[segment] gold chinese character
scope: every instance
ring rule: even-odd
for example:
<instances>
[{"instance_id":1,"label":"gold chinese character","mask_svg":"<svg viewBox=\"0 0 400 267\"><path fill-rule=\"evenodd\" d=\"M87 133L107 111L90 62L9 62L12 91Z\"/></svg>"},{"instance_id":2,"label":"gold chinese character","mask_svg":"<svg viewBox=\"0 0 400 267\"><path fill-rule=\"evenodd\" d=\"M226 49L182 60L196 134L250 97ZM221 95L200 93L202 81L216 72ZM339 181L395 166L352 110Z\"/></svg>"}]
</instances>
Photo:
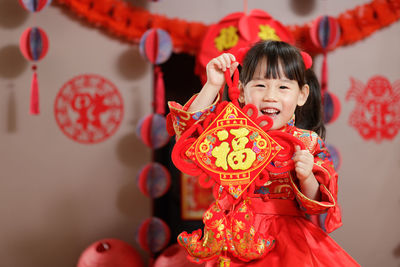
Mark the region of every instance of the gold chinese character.
<instances>
[{"instance_id":1,"label":"gold chinese character","mask_svg":"<svg viewBox=\"0 0 400 267\"><path fill-rule=\"evenodd\" d=\"M239 39L237 32L237 28L233 26L229 26L229 27L221 29L219 36L214 40L216 48L220 51L222 51L234 47L237 43Z\"/></svg>"}]
</instances>

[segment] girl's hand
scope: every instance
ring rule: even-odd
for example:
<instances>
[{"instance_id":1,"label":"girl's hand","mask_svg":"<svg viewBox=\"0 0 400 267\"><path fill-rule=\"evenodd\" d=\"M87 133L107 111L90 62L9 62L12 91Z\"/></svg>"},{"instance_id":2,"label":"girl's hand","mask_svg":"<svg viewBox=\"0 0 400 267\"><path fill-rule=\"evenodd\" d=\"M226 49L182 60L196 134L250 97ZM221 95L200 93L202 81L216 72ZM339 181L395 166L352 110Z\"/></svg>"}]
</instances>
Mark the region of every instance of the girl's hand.
<instances>
[{"instance_id":1,"label":"girl's hand","mask_svg":"<svg viewBox=\"0 0 400 267\"><path fill-rule=\"evenodd\" d=\"M314 158L312 154L307 150L301 150L299 146L296 146L296 150L295 155L293 158L293 160L295 164L295 170L298 178L300 182L304 181L308 178L312 176L313 176L312 170L314 162Z\"/></svg>"},{"instance_id":2,"label":"girl's hand","mask_svg":"<svg viewBox=\"0 0 400 267\"><path fill-rule=\"evenodd\" d=\"M231 76L239 64L233 55L229 53L225 53L213 59L208 63L206 67L207 75L207 83L211 86L220 88L223 86L225 82L225 78L224 73L226 69L230 69Z\"/></svg>"}]
</instances>

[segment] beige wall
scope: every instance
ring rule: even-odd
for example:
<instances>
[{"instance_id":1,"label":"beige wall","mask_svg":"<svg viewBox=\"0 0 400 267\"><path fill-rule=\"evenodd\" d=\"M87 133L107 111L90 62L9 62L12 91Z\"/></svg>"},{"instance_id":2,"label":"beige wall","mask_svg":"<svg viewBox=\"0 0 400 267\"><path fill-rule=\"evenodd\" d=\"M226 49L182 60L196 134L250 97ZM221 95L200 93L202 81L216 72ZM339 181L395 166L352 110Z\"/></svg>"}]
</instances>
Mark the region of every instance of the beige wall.
<instances>
[{"instance_id":1,"label":"beige wall","mask_svg":"<svg viewBox=\"0 0 400 267\"><path fill-rule=\"evenodd\" d=\"M150 215L151 202L140 193L135 184L135 177L140 167L151 160L151 151L138 140L134 133L137 120L150 112L151 90L150 66L140 58L136 47L103 33L55 5L34 16L22 11L14 0L0 0L0 231L0 266L13 267L74 266L81 251L92 242L105 237L119 238L134 245L134 233L139 223ZM400 262L400 178L400 137L377 144L372 141L364 141L348 123L348 118L354 107L354 102L345 102L345 95L350 86L349 76L365 82L376 74L385 75L392 83L400 78L400 54L398 50L400 38L400 23L397 23L350 47L341 48L329 54L330 88L342 101L342 114L334 124L328 126L328 142L335 145L342 153L343 161L340 171L339 196L343 211L344 226L332 234L333 238L364 266L398 266ZM98 145L81 145L67 138L59 129L53 115L54 100L62 84L74 76L83 73L101 74L117 85L124 99L125 109L124 119L116 134ZM243 1L221 0L217 1L177 0L165 0L157 3L131 1L159 14L212 24L231 12L242 11ZM313 11L299 10L298 1L253 0L249 2L249 9L262 8L285 24L303 24L324 13L335 15L366 2L366 0L300 1L311 6ZM45 59L38 64L41 99L41 116L28 115L29 101L30 67L20 55L18 49L19 36L24 29L35 24L45 29L50 39L50 50ZM316 69L320 70L321 58L316 58Z\"/></svg>"}]
</instances>

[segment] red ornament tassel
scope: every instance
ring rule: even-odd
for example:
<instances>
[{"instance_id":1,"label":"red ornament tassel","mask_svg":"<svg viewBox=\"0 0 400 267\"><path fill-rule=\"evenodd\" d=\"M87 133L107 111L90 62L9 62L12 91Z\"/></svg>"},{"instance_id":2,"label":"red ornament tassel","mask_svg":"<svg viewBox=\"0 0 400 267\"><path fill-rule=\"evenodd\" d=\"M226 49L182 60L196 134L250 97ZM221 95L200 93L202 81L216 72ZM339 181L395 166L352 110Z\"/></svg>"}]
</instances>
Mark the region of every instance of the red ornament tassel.
<instances>
[{"instance_id":1,"label":"red ornament tassel","mask_svg":"<svg viewBox=\"0 0 400 267\"><path fill-rule=\"evenodd\" d=\"M321 96L323 96L328 89L328 74L327 57L327 53L328 52L324 51L323 56L322 68L321 77Z\"/></svg>"},{"instance_id":2,"label":"red ornament tassel","mask_svg":"<svg viewBox=\"0 0 400 267\"><path fill-rule=\"evenodd\" d=\"M34 70L32 79L31 88L30 110L30 114L34 115L38 115L40 113L39 108L39 88L38 83L36 70Z\"/></svg>"},{"instance_id":3,"label":"red ornament tassel","mask_svg":"<svg viewBox=\"0 0 400 267\"><path fill-rule=\"evenodd\" d=\"M155 66L154 71L154 105L156 113L163 115L165 114L165 87L163 77L163 73L160 67L159 66Z\"/></svg>"}]
</instances>

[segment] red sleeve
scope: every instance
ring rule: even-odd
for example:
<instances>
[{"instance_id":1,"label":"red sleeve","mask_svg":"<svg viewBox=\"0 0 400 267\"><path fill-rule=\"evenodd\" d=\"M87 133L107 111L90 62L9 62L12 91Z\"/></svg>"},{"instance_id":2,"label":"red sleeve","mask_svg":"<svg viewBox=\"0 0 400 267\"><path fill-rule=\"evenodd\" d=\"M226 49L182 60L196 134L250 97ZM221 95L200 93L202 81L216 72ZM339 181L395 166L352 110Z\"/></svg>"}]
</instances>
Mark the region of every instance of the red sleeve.
<instances>
[{"instance_id":1,"label":"red sleeve","mask_svg":"<svg viewBox=\"0 0 400 267\"><path fill-rule=\"evenodd\" d=\"M219 101L219 94L215 101L209 106L201 110L189 112L187 111L190 106L194 100L198 96L196 94L183 106L177 103L172 101L168 102L168 107L169 105L170 112L167 116L167 126L168 132L172 135L176 134L176 139L179 139L183 132L190 128L193 124L198 123L202 121L211 113L216 109L216 106Z\"/></svg>"},{"instance_id":2,"label":"red sleeve","mask_svg":"<svg viewBox=\"0 0 400 267\"><path fill-rule=\"evenodd\" d=\"M291 183L295 193L296 197L301 209L305 212L306 216L318 215L317 222L322 229L328 233L333 231L342 225L341 218L341 212L337 200L337 185L338 175L334 169L333 163L330 154L321 138L316 133L308 131L307 132L303 131L299 137L304 142L306 146L314 156L313 174L320 184L320 191L321 197L320 201L317 201L310 199L301 193L295 181L291 178Z\"/></svg>"}]
</instances>

